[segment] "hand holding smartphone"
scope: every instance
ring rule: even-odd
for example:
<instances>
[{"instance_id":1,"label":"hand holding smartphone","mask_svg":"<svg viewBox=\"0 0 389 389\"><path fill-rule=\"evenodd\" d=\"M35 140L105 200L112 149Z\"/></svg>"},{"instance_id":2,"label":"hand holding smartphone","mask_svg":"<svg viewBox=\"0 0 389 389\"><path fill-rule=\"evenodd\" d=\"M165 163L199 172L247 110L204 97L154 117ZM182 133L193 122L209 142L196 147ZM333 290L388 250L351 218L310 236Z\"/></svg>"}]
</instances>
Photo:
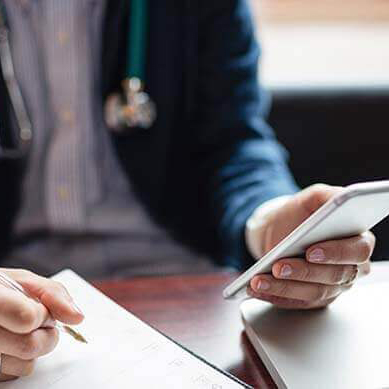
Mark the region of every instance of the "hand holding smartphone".
<instances>
[{"instance_id":1,"label":"hand holding smartphone","mask_svg":"<svg viewBox=\"0 0 389 389\"><path fill-rule=\"evenodd\" d=\"M270 272L273 264L281 258L301 256L309 246L318 242L349 237L361 234L369 230L389 214L389 181L379 181L375 182L355 184L347 187L339 194L335 196L328 201L287 236L255 264L223 290L223 296L227 299L238 297L244 292L252 277L257 274Z\"/></svg>"}]
</instances>

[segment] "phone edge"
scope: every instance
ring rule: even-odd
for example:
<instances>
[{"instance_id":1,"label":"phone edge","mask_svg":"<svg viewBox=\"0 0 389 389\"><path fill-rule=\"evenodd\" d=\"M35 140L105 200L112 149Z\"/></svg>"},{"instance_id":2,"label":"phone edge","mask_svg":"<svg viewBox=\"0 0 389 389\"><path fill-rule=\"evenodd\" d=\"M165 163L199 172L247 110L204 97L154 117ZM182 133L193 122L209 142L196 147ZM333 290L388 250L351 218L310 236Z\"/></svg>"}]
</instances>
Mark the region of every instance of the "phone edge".
<instances>
[{"instance_id":1,"label":"phone edge","mask_svg":"<svg viewBox=\"0 0 389 389\"><path fill-rule=\"evenodd\" d=\"M278 249L281 251L276 255L282 255L282 252L287 248L281 249L280 248L288 240L294 238L294 241L290 244L294 244L326 217L347 201L357 196L389 191L389 180L382 180L382 181L363 183L357 183L345 187L343 192L333 197L309 217L265 255L225 288L222 293L225 300L232 299L241 295L240 291L249 283L250 279L261 271L265 267L269 265L262 262L265 261L267 256L273 256L275 251ZM313 223L313 224L305 228L306 225ZM319 219L315 221L311 221L315 218ZM321 212L325 212L321 216ZM291 236L293 235L298 235L295 237Z\"/></svg>"}]
</instances>

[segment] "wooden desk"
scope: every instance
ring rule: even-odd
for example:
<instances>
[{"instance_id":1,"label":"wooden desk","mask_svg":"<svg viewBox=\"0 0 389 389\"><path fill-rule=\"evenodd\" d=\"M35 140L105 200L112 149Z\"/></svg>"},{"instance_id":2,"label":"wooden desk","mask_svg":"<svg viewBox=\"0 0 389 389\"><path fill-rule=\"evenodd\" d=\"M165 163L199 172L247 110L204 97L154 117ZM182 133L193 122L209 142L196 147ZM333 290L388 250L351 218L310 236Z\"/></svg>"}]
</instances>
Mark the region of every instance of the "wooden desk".
<instances>
[{"instance_id":1,"label":"wooden desk","mask_svg":"<svg viewBox=\"0 0 389 389\"><path fill-rule=\"evenodd\" d=\"M244 334L237 302L227 302L222 299L221 292L225 285L235 278L236 274L226 273L203 275L191 275L160 277L146 277L115 281L98 281L93 284L119 304L133 313L146 322L217 366L227 371L256 388L276 388L271 378Z\"/></svg>"}]
</instances>

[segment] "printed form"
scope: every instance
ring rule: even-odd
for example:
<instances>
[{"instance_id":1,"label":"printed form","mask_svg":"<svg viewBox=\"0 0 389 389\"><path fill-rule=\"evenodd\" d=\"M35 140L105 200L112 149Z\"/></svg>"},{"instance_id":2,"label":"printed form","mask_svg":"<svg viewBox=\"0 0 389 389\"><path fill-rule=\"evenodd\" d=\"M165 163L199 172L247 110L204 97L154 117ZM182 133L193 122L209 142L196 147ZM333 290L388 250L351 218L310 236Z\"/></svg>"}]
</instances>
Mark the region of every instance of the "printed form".
<instances>
[{"instance_id":1,"label":"printed form","mask_svg":"<svg viewBox=\"0 0 389 389\"><path fill-rule=\"evenodd\" d=\"M115 303L70 270L66 270L53 277L65 285L85 313L85 321L77 328L89 343L83 344L61 332L58 347L50 354L38 360L35 371L32 376L1 384L1 389L64 389L85 387L99 389L113 388L182 389L234 389L248 387L208 365L161 334Z\"/></svg>"}]
</instances>

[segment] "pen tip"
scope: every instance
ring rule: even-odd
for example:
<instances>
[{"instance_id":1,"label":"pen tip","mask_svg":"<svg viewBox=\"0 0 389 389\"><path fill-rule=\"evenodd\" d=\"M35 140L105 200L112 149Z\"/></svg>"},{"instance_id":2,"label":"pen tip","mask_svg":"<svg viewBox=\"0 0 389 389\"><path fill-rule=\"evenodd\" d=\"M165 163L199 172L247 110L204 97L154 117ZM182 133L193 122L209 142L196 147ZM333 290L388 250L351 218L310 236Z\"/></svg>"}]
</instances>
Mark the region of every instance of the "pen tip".
<instances>
[{"instance_id":1,"label":"pen tip","mask_svg":"<svg viewBox=\"0 0 389 389\"><path fill-rule=\"evenodd\" d=\"M86 339L78 332L72 328L68 326L63 326L63 327L69 335L73 337L76 340L82 343L88 344L86 343L88 343Z\"/></svg>"}]
</instances>

